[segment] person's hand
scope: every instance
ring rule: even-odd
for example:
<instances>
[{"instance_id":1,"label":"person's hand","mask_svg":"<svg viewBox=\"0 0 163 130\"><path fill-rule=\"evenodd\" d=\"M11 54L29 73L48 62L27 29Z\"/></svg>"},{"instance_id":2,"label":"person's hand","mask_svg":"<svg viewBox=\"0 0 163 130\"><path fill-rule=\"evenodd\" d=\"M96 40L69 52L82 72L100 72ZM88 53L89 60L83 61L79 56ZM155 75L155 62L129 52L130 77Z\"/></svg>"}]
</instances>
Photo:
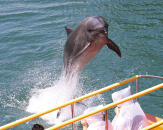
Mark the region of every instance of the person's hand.
<instances>
[{"instance_id":1,"label":"person's hand","mask_svg":"<svg viewBox=\"0 0 163 130\"><path fill-rule=\"evenodd\" d=\"M85 119L83 119L82 118L81 123L83 126L83 130L87 130L87 123Z\"/></svg>"},{"instance_id":2,"label":"person's hand","mask_svg":"<svg viewBox=\"0 0 163 130\"><path fill-rule=\"evenodd\" d=\"M87 123L85 119L82 119L81 122L82 125L87 127Z\"/></svg>"},{"instance_id":3,"label":"person's hand","mask_svg":"<svg viewBox=\"0 0 163 130\"><path fill-rule=\"evenodd\" d=\"M120 112L120 108L118 107L117 106L114 110L116 114L117 118Z\"/></svg>"}]
</instances>

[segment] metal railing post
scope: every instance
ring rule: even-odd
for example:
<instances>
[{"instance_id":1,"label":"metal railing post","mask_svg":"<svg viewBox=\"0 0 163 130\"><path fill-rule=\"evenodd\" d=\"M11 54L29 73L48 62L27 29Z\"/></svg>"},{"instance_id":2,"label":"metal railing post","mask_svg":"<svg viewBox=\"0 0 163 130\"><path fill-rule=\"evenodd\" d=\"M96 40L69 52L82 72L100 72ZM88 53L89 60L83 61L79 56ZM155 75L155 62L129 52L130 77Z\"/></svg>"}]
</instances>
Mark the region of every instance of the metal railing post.
<instances>
[{"instance_id":1,"label":"metal railing post","mask_svg":"<svg viewBox=\"0 0 163 130\"><path fill-rule=\"evenodd\" d=\"M74 108L74 104L75 103L71 104L72 116L72 118L75 118ZM73 130L75 130L75 123L72 123Z\"/></svg>"},{"instance_id":2,"label":"metal railing post","mask_svg":"<svg viewBox=\"0 0 163 130\"><path fill-rule=\"evenodd\" d=\"M105 118L106 126L106 130L108 130L108 112L106 108L105 113Z\"/></svg>"},{"instance_id":3,"label":"metal railing post","mask_svg":"<svg viewBox=\"0 0 163 130\"><path fill-rule=\"evenodd\" d=\"M136 93L138 93L138 77L136 80ZM137 103L138 101L138 96L137 98Z\"/></svg>"}]
</instances>

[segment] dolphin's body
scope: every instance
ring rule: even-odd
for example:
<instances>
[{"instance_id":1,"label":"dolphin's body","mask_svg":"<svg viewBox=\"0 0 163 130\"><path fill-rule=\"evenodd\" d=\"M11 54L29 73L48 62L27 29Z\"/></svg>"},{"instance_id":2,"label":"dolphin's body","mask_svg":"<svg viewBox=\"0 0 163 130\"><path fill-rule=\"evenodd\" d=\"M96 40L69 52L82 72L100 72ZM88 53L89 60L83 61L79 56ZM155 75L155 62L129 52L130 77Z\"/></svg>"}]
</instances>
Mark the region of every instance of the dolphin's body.
<instances>
[{"instance_id":1,"label":"dolphin's body","mask_svg":"<svg viewBox=\"0 0 163 130\"><path fill-rule=\"evenodd\" d=\"M93 17L89 17L82 21L74 30L66 26L65 28L67 32L68 38L65 45L64 50L64 55L63 59L64 65L64 70L66 71L66 75L72 73L76 73L80 72L89 61L99 52L104 45L105 45L109 46L107 47L114 51L121 57L121 53L117 45L111 40L107 37L108 33L108 25L107 23L102 17L98 16L91 16Z\"/></svg>"},{"instance_id":2,"label":"dolphin's body","mask_svg":"<svg viewBox=\"0 0 163 130\"><path fill-rule=\"evenodd\" d=\"M66 73L66 77L67 75L69 80L70 79L72 78L70 77L75 75L73 74L78 74L91 59L99 52L104 45L105 45L109 46L107 47L114 51L121 57L121 53L117 45L111 40L107 37L108 33L108 25L107 23L102 17L98 16L92 16L94 17L89 17L82 21L74 30L66 26L65 29L66 29L68 38L65 45L64 50L64 55L63 59L64 65L64 69ZM60 109L57 114L57 117L58 119L61 113L61 109ZM81 102L79 102L77 103L81 104L85 106L85 104Z\"/></svg>"}]
</instances>

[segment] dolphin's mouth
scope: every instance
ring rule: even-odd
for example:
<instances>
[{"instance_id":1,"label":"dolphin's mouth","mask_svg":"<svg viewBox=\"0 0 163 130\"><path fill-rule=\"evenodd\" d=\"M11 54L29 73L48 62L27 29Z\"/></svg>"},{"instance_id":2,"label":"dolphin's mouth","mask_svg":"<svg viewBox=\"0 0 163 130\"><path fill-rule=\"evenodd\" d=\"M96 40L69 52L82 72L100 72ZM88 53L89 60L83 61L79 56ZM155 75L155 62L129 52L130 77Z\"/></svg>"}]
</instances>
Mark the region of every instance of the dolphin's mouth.
<instances>
[{"instance_id":1,"label":"dolphin's mouth","mask_svg":"<svg viewBox=\"0 0 163 130\"><path fill-rule=\"evenodd\" d=\"M121 52L118 46L110 39L106 37L107 41L106 46L107 44L108 48L114 51L118 54L119 57L121 57Z\"/></svg>"}]
</instances>

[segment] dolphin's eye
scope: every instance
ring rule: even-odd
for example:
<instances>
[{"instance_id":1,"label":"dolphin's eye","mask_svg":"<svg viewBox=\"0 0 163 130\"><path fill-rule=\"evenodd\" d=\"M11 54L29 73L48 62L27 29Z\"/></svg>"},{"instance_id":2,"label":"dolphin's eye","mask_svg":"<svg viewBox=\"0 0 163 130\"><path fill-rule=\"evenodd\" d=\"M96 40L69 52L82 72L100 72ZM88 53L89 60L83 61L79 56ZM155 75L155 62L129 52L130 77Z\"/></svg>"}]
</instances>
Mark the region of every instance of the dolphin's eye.
<instances>
[{"instance_id":1,"label":"dolphin's eye","mask_svg":"<svg viewBox=\"0 0 163 130\"><path fill-rule=\"evenodd\" d=\"M101 33L105 34L105 32L106 31L102 30Z\"/></svg>"},{"instance_id":2,"label":"dolphin's eye","mask_svg":"<svg viewBox=\"0 0 163 130\"><path fill-rule=\"evenodd\" d=\"M88 29L88 32L92 32L94 30Z\"/></svg>"}]
</instances>

